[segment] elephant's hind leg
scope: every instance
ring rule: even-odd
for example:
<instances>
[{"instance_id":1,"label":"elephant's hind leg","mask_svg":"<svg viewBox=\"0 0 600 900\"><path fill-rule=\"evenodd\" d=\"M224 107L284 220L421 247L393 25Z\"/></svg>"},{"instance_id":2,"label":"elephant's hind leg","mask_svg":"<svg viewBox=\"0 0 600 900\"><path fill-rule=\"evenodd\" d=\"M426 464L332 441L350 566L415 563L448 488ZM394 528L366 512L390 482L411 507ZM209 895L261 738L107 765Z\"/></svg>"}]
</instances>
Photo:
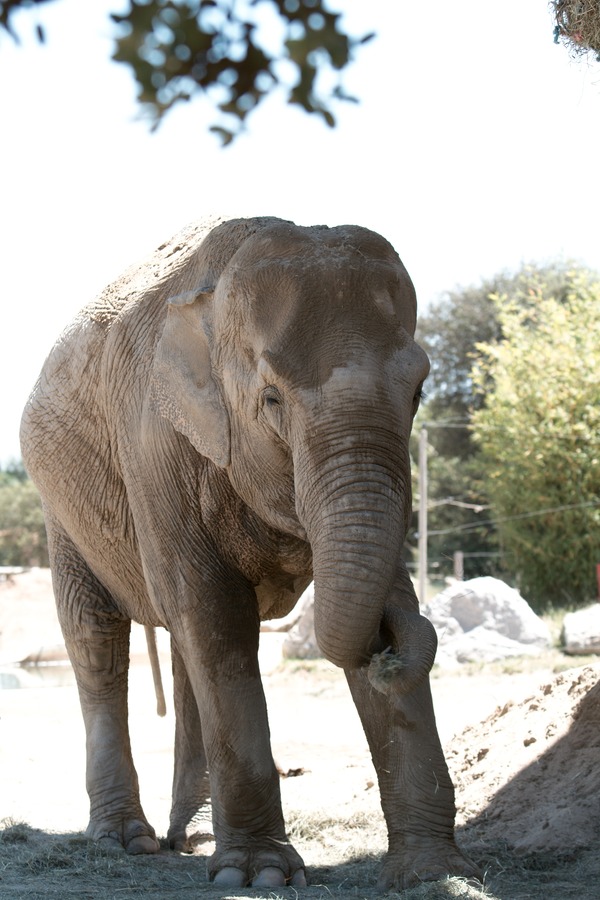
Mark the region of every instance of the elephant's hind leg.
<instances>
[{"instance_id":1,"label":"elephant's hind leg","mask_svg":"<svg viewBox=\"0 0 600 900\"><path fill-rule=\"evenodd\" d=\"M173 638L171 644L176 722L175 735L175 759L172 801L168 838L171 848L184 852L192 852L195 845L208 841L214 841L208 770L198 707L184 663Z\"/></svg>"},{"instance_id":2,"label":"elephant's hind leg","mask_svg":"<svg viewBox=\"0 0 600 900\"><path fill-rule=\"evenodd\" d=\"M50 524L49 531L54 588L58 614L67 649L76 677L86 732L86 780L90 803L90 820L86 835L94 840L110 841L121 845L130 853L155 853L158 849L155 832L146 820L140 803L138 780L132 758L128 728L127 683L128 678L130 621L118 612L110 595L93 574L67 536L58 526Z\"/></svg>"}]
</instances>

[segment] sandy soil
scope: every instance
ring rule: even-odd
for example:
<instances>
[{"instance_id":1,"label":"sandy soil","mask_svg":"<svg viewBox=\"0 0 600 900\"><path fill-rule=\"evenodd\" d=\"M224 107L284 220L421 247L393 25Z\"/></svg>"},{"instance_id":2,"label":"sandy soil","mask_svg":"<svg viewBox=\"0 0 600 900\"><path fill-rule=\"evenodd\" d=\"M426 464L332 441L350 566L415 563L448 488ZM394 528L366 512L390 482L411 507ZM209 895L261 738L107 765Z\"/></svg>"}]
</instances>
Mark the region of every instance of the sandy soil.
<instances>
[{"instance_id":1,"label":"sandy soil","mask_svg":"<svg viewBox=\"0 0 600 900\"><path fill-rule=\"evenodd\" d=\"M48 830L81 830L87 823L87 798L84 788L84 734L72 672L69 666L15 668L10 661L56 653L63 640L49 593L49 572L41 570L28 576L25 596L21 575L0 588L0 678L7 689L0 692L0 818L12 817ZM308 796L321 797L321 788L327 785L330 797L342 774L353 768L357 790L373 782L374 775L364 734L342 674L324 661L308 664L281 661L279 634L261 634L261 664L270 717L274 755L282 769L310 768L310 779L304 779L299 790ZM147 814L159 830L168 821L174 721L171 703L164 719L156 717L152 678L147 665L143 629L134 626L132 642L133 663L130 678L130 723L133 748ZM537 670L509 675L504 672L471 674L439 673L431 680L439 731L443 744L469 726L473 727L506 703L517 703L553 673ZM168 636L160 631L159 642L167 698L171 690Z\"/></svg>"},{"instance_id":2,"label":"sandy soil","mask_svg":"<svg viewBox=\"0 0 600 900\"><path fill-rule=\"evenodd\" d=\"M551 668L564 663L557 654L544 658L542 668L508 673L495 666L433 675L432 684L438 725L458 794L460 838L485 864L503 848L521 858L543 859L545 854L572 854L593 851L599 880L598 853L600 846L600 663L557 674ZM52 604L34 591L22 600L5 584L0 591L0 675L6 689L0 691L0 819L27 823L47 834L81 832L87 823L84 765L84 737L76 689L68 666L23 670L6 664L61 640ZM280 634L265 634L261 643L261 661L271 723L273 751L281 770L303 770L302 776L282 779L283 806L298 825L304 813L313 822L357 823L383 835L375 777L362 729L341 673L322 661L306 664L280 661ZM131 671L130 708L132 742L146 814L161 836L166 832L171 790L173 722L172 703L165 718L157 718L151 675L147 664L135 663ZM540 892L488 894L512 900L518 897L596 897L580 885L576 894L562 885L558 894L542 884ZM167 696L171 687L166 643L160 643ZM143 658L143 635L136 632L133 645L136 658ZM295 840L310 867L312 859L300 840ZM0 895L32 897L37 893L3 894L0 872ZM577 879L592 877L579 867ZM501 872L492 885L502 884Z\"/></svg>"}]
</instances>

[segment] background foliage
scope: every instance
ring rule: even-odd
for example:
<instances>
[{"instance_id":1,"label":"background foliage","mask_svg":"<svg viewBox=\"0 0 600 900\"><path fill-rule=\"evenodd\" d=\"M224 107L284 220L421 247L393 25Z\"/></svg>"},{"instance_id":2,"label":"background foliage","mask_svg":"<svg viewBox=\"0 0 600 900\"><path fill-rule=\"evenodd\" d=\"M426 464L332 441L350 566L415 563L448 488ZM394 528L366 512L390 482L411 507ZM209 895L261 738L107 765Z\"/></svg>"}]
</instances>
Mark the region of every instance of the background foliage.
<instances>
[{"instance_id":1,"label":"background foliage","mask_svg":"<svg viewBox=\"0 0 600 900\"><path fill-rule=\"evenodd\" d=\"M529 602L538 609L550 605L584 603L596 596L595 564L600 562L600 280L588 272L573 270L568 274L568 291L556 295L542 277L511 296L504 294L493 298L503 339L479 345L480 356L473 375L477 395L485 401L473 413L474 435L480 447L486 489L495 513L507 560Z\"/></svg>"},{"instance_id":2,"label":"background foliage","mask_svg":"<svg viewBox=\"0 0 600 900\"><path fill-rule=\"evenodd\" d=\"M130 67L137 89L142 111L155 127L174 105L204 94L218 111L218 119L211 128L228 144L241 129L247 116L276 88L282 89L287 102L319 116L331 127L335 124L333 109L336 100L354 100L344 90L341 73L353 58L357 47L370 39L373 35L351 36L341 26L342 15L331 10L323 0L128 0L127 10L111 15L115 28L116 45L113 59ZM50 0L0 0L0 24L17 38L12 15L16 10L37 5ZM39 38L44 39L43 30L38 26Z\"/></svg>"},{"instance_id":3,"label":"background foliage","mask_svg":"<svg viewBox=\"0 0 600 900\"><path fill-rule=\"evenodd\" d=\"M22 463L12 463L0 469L0 566L49 566L47 542L40 497L33 483L27 475Z\"/></svg>"},{"instance_id":4,"label":"background foliage","mask_svg":"<svg viewBox=\"0 0 600 900\"><path fill-rule=\"evenodd\" d=\"M419 502L416 480L418 431L425 423L428 433L429 509L429 557L432 576L446 577L453 574L453 553L460 549L465 555L465 578L489 573L521 586L528 601L539 607L561 601L583 602L595 596L589 558L585 561L586 577L578 587L565 572L561 590L550 591L526 577L527 552L515 553L511 528L497 523L510 514L495 489L500 481L508 497L514 492L514 501L529 513L546 507L543 493L530 492L525 503L519 484L501 474L492 484L489 462L494 450L487 451L477 442L471 426L483 409L492 418L498 401L491 371L477 367L484 351L482 345L510 347L520 334L519 353L523 356L521 375L529 385L536 376L536 348L530 318L538 313L540 297L545 297L563 311L570 309L573 296L580 296L582 304L598 305L594 289L599 277L572 263L555 262L543 265L527 264L514 274L503 272L474 286L449 291L427 309L419 321L417 339L430 355L431 373L426 385L427 398L415 422L412 449L415 496ZM544 420L544 379L553 380L557 404L571 422L577 423L577 410L570 410L559 374L542 368L538 414ZM528 448L512 434L508 439L497 430L498 444L513 455L515 467ZM514 305L523 312L522 321L506 332L505 310ZM550 535L548 541L555 551L554 559L548 563L551 580L562 561ZM538 458L537 482L541 485L545 478L545 463ZM410 544L416 548L417 519L414 515ZM568 510L555 517L566 529ZM571 478L566 469L562 479Z\"/></svg>"}]
</instances>

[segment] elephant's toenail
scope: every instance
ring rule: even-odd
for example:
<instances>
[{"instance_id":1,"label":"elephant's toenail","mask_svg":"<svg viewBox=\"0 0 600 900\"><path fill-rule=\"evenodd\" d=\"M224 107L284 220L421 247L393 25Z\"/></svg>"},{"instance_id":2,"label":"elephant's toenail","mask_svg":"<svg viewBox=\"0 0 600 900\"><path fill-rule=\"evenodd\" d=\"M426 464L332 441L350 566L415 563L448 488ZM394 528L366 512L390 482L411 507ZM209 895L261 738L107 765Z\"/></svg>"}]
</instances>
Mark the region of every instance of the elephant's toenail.
<instances>
[{"instance_id":1,"label":"elephant's toenail","mask_svg":"<svg viewBox=\"0 0 600 900\"><path fill-rule=\"evenodd\" d=\"M307 887L307 882L305 872L303 869L298 869L294 874L291 879L290 884L293 887Z\"/></svg>"},{"instance_id":2,"label":"elephant's toenail","mask_svg":"<svg viewBox=\"0 0 600 900\"><path fill-rule=\"evenodd\" d=\"M252 884L253 887L280 887L285 886L286 882L285 876L282 870L276 867L271 866L267 866L253 879Z\"/></svg>"},{"instance_id":3,"label":"elephant's toenail","mask_svg":"<svg viewBox=\"0 0 600 900\"><path fill-rule=\"evenodd\" d=\"M220 886L233 888L244 887L247 883L247 879L245 874L242 870L235 867L224 867L215 875L214 884L220 885Z\"/></svg>"}]
</instances>

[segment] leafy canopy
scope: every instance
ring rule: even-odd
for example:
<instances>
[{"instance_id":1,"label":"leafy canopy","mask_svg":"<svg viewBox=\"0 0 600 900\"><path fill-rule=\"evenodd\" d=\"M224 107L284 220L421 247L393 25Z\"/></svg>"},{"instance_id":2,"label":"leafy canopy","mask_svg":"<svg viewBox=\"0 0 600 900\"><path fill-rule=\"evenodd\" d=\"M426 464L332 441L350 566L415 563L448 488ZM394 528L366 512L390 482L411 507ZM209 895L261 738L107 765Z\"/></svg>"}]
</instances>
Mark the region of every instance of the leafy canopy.
<instances>
[{"instance_id":1,"label":"leafy canopy","mask_svg":"<svg viewBox=\"0 0 600 900\"><path fill-rule=\"evenodd\" d=\"M155 128L174 105L204 93L220 113L218 122L211 127L227 144L241 131L248 115L269 94L279 87L284 90L287 102L319 116L330 126L336 125L332 107L334 100L354 100L344 91L340 73L353 60L355 49L373 36L350 37L341 25L342 15L327 9L323 0L129 0L125 12L112 14L111 18L117 27L116 48L112 58L129 66L137 85L139 102ZM50 0L0 0L0 24L16 38L10 16L16 9L35 6ZM40 40L45 37L39 28Z\"/></svg>"},{"instance_id":2,"label":"leafy canopy","mask_svg":"<svg viewBox=\"0 0 600 900\"><path fill-rule=\"evenodd\" d=\"M493 297L503 339L479 345L480 358L473 370L474 385L485 404L473 413L474 435L480 447L485 470L485 485L496 515L502 542L525 596L538 609L567 602L578 604L595 598L595 567L600 561L600 279L585 270L572 271L567 293L556 297L542 278L530 284L526 292Z\"/></svg>"}]
</instances>

